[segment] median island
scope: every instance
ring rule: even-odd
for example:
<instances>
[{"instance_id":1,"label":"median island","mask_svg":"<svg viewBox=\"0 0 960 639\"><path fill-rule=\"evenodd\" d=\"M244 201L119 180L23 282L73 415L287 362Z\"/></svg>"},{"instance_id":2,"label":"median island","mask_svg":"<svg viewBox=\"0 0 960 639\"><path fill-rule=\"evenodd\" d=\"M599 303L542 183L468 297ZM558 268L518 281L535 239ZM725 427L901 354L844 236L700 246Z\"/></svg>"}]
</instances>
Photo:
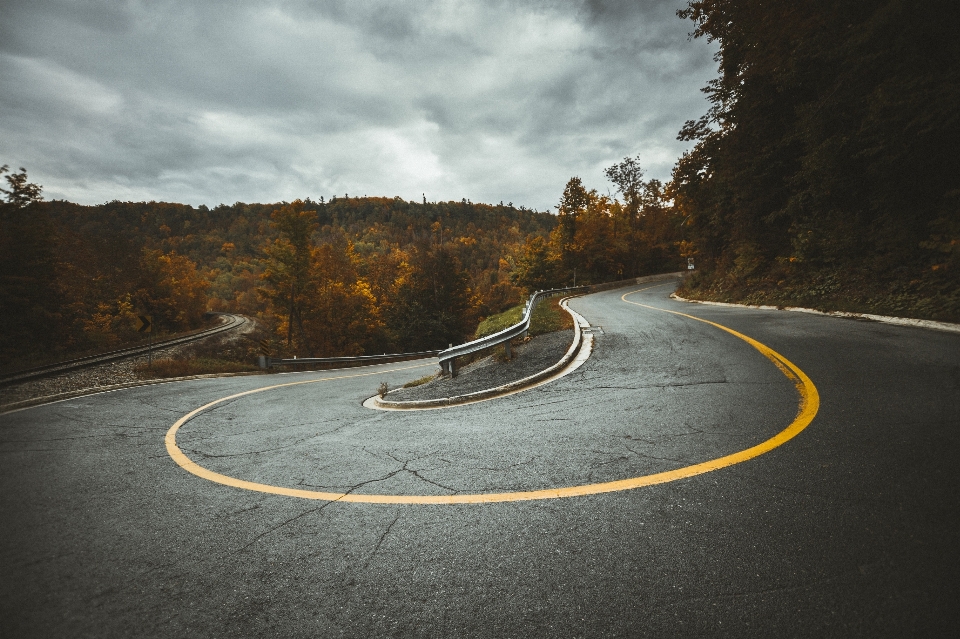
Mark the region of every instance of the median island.
<instances>
[{"instance_id":1,"label":"median island","mask_svg":"<svg viewBox=\"0 0 960 639\"><path fill-rule=\"evenodd\" d=\"M433 400L464 395L495 388L515 382L540 372L556 364L569 349L574 338L573 317L559 306L559 298L551 298L540 303L534 310L528 338L515 340L512 344L510 360L506 358L503 346L498 346L485 353L479 353L476 359L469 363L463 362L456 378L440 375L439 371L432 375L410 382L403 387L389 391L382 399L393 402ZM517 306L483 321L477 329L475 338L484 337L520 322L523 306Z\"/></svg>"}]
</instances>

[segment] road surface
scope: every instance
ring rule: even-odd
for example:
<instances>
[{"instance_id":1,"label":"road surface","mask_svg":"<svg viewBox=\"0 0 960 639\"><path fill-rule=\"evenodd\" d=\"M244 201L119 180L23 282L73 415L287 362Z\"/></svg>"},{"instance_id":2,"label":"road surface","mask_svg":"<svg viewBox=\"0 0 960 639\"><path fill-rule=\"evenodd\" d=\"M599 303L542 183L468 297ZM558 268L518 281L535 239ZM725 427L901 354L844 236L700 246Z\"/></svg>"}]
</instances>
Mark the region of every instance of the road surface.
<instances>
[{"instance_id":1,"label":"road surface","mask_svg":"<svg viewBox=\"0 0 960 639\"><path fill-rule=\"evenodd\" d=\"M687 304L668 299L672 284L597 293L570 304L596 327L593 355L580 369L544 387L486 402L433 411L383 412L361 407L383 380L394 386L433 370L431 362L407 362L328 372L196 380L95 395L0 415L0 637L351 637L924 636L954 634L960 629L957 533L960 522L960 334L803 314ZM795 426L805 404L818 403L813 421L767 452L699 474L632 489L533 500L557 489L608 485L730 458ZM714 325L657 309L673 310L725 326L773 350L808 377L814 391L800 385L748 342ZM397 503L395 497L424 502L491 494L519 496L492 503ZM280 384L277 388L226 399L182 422L192 410L233 395ZM184 458L178 465L164 440L179 421L174 447ZM211 478L187 472L183 460Z\"/></svg>"}]
</instances>

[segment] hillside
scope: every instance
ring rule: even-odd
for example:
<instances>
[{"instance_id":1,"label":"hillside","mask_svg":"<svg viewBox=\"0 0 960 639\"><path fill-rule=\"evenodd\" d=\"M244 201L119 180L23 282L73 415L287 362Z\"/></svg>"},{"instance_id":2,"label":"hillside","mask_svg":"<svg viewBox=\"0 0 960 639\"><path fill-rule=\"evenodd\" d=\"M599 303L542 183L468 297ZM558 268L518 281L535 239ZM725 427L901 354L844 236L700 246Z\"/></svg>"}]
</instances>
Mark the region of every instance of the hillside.
<instances>
[{"instance_id":1,"label":"hillside","mask_svg":"<svg viewBox=\"0 0 960 639\"><path fill-rule=\"evenodd\" d=\"M10 360L27 355L58 357L136 340L134 315L149 313L161 332L183 331L201 325L205 310L233 311L262 317L277 337L277 347L298 354L335 355L421 347L424 339L432 346L470 334L480 319L518 302L522 291L508 280L514 252L531 236L547 236L556 224L556 216L520 208L460 202L417 203L395 198L337 198L329 202L222 205L212 209L172 203L114 202L86 207L65 201L16 203L11 196L3 207L3 308L2 354ZM291 242L282 217L293 208L309 222L304 271L299 274L295 328L290 326L284 251ZM438 318L438 326L413 328L403 316L416 309ZM332 322L344 324L344 335L325 335Z\"/></svg>"},{"instance_id":2,"label":"hillside","mask_svg":"<svg viewBox=\"0 0 960 639\"><path fill-rule=\"evenodd\" d=\"M699 270L685 285L682 294L699 299L802 306L960 321L960 122L960 44L952 33L956 4L940 0L917 7L902 0L867 2L694 0L680 15L693 21L696 35L719 43L720 76L705 88L712 107L700 120L687 122L679 137L696 143L678 162L668 191L685 220L685 256L695 257Z\"/></svg>"}]
</instances>

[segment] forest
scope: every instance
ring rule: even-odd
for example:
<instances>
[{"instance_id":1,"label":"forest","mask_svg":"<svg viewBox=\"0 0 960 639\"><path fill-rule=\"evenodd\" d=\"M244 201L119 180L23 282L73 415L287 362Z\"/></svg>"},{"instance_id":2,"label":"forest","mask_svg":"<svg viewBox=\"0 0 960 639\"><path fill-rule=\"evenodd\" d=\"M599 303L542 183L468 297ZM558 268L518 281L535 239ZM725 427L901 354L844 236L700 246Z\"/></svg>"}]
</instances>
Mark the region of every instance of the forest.
<instances>
[{"instance_id":1,"label":"forest","mask_svg":"<svg viewBox=\"0 0 960 639\"><path fill-rule=\"evenodd\" d=\"M718 43L719 76L704 88L711 107L699 120L686 122L679 137L696 145L676 163L668 193L685 224L686 253L696 258L698 273L684 284L681 294L702 299L797 306L960 321L960 55L960 41L952 33L959 6L954 2L937 0L919 5L901 0L863 1L789 0L694 0L678 15L693 22L694 36Z\"/></svg>"},{"instance_id":2,"label":"forest","mask_svg":"<svg viewBox=\"0 0 960 639\"><path fill-rule=\"evenodd\" d=\"M0 212L0 304L3 308L0 347L7 368L26 358L55 359L138 342L136 315L150 315L159 334L171 334L203 326L207 311L235 312L259 318L275 354L322 357L436 349L471 338L480 321L520 303L532 289L601 281L678 269L677 221L657 180L645 181L637 160L628 158L607 172L623 196L623 202L584 188L579 178L571 178L554 214L514 206L456 202L409 202L400 198L350 197L275 203L222 205L212 208L160 202L110 202L95 207L43 199L41 186L29 182L26 171L1 170L7 183Z\"/></svg>"}]
</instances>

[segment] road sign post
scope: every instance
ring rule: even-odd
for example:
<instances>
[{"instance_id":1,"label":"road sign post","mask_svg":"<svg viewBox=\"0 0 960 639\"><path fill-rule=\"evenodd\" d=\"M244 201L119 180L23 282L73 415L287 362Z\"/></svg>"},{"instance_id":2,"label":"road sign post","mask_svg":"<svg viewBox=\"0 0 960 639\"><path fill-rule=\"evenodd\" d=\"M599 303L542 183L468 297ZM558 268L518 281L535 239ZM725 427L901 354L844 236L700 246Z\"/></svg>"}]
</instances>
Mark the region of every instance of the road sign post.
<instances>
[{"instance_id":1,"label":"road sign post","mask_svg":"<svg viewBox=\"0 0 960 639\"><path fill-rule=\"evenodd\" d=\"M259 351L258 364L261 369L268 369L270 366L270 361L271 351L268 339L262 339L258 341Z\"/></svg>"},{"instance_id":2,"label":"road sign post","mask_svg":"<svg viewBox=\"0 0 960 639\"><path fill-rule=\"evenodd\" d=\"M148 333L148 367L152 366L152 317L148 315L137 315L137 331L141 333Z\"/></svg>"}]
</instances>

